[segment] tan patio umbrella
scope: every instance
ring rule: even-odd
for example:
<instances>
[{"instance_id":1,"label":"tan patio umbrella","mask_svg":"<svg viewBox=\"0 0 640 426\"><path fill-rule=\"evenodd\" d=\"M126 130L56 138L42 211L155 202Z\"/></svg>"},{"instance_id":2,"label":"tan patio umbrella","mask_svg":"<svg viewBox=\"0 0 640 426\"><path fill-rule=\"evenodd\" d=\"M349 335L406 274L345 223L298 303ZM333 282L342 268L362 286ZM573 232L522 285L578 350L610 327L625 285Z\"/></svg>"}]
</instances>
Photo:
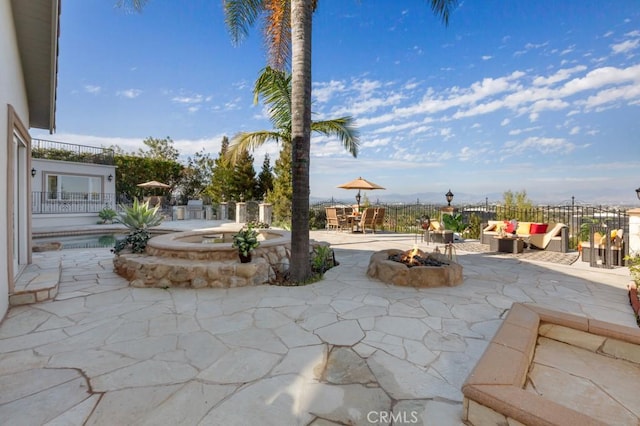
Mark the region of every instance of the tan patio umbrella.
<instances>
[{"instance_id":1,"label":"tan patio umbrella","mask_svg":"<svg viewBox=\"0 0 640 426\"><path fill-rule=\"evenodd\" d=\"M358 206L358 210L359 212L361 197L361 190L369 190L380 189L384 190L385 188L379 185L362 178L360 177L344 184L338 185L338 188L347 189L357 189L359 193L355 196Z\"/></svg>"},{"instance_id":2,"label":"tan patio umbrella","mask_svg":"<svg viewBox=\"0 0 640 426\"><path fill-rule=\"evenodd\" d=\"M153 180L144 183L138 184L135 186L142 188L155 189L153 188L166 189L170 189L171 187L170 185Z\"/></svg>"},{"instance_id":3,"label":"tan patio umbrella","mask_svg":"<svg viewBox=\"0 0 640 426\"><path fill-rule=\"evenodd\" d=\"M154 181L150 181L136 185L137 186L143 188L162 188L166 189L171 188L171 186L167 184L166 184L153 180Z\"/></svg>"}]
</instances>

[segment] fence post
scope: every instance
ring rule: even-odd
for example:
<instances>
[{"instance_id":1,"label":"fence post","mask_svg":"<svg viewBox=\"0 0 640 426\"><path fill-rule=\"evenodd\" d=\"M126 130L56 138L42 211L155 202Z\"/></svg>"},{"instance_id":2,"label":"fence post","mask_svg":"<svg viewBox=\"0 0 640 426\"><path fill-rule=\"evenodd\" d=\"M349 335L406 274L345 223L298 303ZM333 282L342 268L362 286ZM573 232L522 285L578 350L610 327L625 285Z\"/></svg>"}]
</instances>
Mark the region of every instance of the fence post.
<instances>
[{"instance_id":1,"label":"fence post","mask_svg":"<svg viewBox=\"0 0 640 426\"><path fill-rule=\"evenodd\" d=\"M245 223L246 221L247 211L247 207L245 202L237 202L236 205L236 223Z\"/></svg>"},{"instance_id":2,"label":"fence post","mask_svg":"<svg viewBox=\"0 0 640 426\"><path fill-rule=\"evenodd\" d=\"M629 218L629 234L628 238L629 250L629 255L633 256L640 255L640 208L631 209L626 212Z\"/></svg>"},{"instance_id":3,"label":"fence post","mask_svg":"<svg viewBox=\"0 0 640 426\"><path fill-rule=\"evenodd\" d=\"M219 204L220 216L220 220L228 220L228 203L226 202L222 202L220 203Z\"/></svg>"},{"instance_id":4,"label":"fence post","mask_svg":"<svg viewBox=\"0 0 640 426\"><path fill-rule=\"evenodd\" d=\"M260 203L259 206L259 221L268 225L271 226L272 220L272 204L270 203Z\"/></svg>"}]
</instances>

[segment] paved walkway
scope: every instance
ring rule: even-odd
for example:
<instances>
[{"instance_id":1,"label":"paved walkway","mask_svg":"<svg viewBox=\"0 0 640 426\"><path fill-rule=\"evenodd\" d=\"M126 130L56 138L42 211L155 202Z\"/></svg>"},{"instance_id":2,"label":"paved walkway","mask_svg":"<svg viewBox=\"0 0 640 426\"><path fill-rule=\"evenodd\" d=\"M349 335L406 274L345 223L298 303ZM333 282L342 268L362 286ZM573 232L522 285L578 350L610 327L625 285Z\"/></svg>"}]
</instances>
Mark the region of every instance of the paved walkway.
<instances>
[{"instance_id":1,"label":"paved walkway","mask_svg":"<svg viewBox=\"0 0 640 426\"><path fill-rule=\"evenodd\" d=\"M368 278L365 273L372 252L388 248L411 249L415 236L391 234L364 235L321 231L312 232L312 239L330 241L341 265L327 272L325 280L303 287L260 286L251 288L186 290L134 289L112 271L112 255L108 249L68 250L47 253L47 257L61 257L62 276L56 301L13 307L0 327L0 418L4 424L21 425L198 425L368 425L389 424L392 410L397 424L461 425L462 384L489 342L513 302L534 303L632 327L636 326L627 297L628 269L592 270L580 261L570 265L525 261L511 256L457 251L458 260L464 267L465 283L455 288L419 289L394 287ZM200 222L180 225L198 228Z\"/></svg>"}]
</instances>

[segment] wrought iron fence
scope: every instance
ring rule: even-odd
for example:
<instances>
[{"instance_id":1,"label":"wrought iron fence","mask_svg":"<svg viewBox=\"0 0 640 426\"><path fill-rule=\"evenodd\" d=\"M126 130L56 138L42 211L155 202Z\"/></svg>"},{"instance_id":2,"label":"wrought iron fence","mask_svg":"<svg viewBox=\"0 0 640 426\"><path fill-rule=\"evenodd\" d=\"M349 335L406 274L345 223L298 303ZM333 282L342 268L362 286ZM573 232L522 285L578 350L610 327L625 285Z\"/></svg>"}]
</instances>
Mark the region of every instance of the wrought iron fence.
<instances>
[{"instance_id":1,"label":"wrought iron fence","mask_svg":"<svg viewBox=\"0 0 640 426\"><path fill-rule=\"evenodd\" d=\"M623 229L624 235L628 235L629 229L629 220L626 210L611 208L604 206L583 206L574 204L563 206L538 206L527 209L519 209L515 207L508 208L498 205L481 204L457 206L456 212L462 216L463 223L469 225L468 238L479 238L481 230L489 220L506 220L515 219L521 222L562 223L569 227L570 248L576 248L580 241L589 241L589 230L591 225L598 224L609 229ZM386 211L385 216L384 229L393 232L420 232L420 226L423 219L428 217L432 220L441 220L442 210L445 206L441 204L403 203L377 203L371 207L385 207ZM341 205L335 199L311 204L310 223L313 228L324 228L326 221L324 211L325 207L330 206ZM351 206L351 202L344 205Z\"/></svg>"},{"instance_id":2,"label":"wrought iron fence","mask_svg":"<svg viewBox=\"0 0 640 426\"><path fill-rule=\"evenodd\" d=\"M37 139L32 139L31 149L33 158L67 161L96 164L109 165L115 165L115 159L113 149L66 143L62 142Z\"/></svg>"},{"instance_id":3,"label":"wrought iron fence","mask_svg":"<svg viewBox=\"0 0 640 426\"><path fill-rule=\"evenodd\" d=\"M104 208L116 209L115 194L109 193L66 192L61 192L45 191L47 192L34 191L32 194L32 214L39 214L83 213L98 213Z\"/></svg>"}]
</instances>

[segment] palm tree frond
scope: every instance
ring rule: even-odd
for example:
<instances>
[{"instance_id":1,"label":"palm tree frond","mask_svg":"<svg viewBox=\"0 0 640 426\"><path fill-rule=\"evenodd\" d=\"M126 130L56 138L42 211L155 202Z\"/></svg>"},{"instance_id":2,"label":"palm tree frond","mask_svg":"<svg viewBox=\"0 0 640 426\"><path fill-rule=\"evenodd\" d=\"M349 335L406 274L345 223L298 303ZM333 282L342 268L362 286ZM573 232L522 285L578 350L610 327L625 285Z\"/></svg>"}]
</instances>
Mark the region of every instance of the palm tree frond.
<instances>
[{"instance_id":1,"label":"palm tree frond","mask_svg":"<svg viewBox=\"0 0 640 426\"><path fill-rule=\"evenodd\" d=\"M141 12L144 6L148 0L118 0L116 3L116 7L121 8L128 12L132 11Z\"/></svg>"},{"instance_id":2,"label":"palm tree frond","mask_svg":"<svg viewBox=\"0 0 640 426\"><path fill-rule=\"evenodd\" d=\"M278 143L284 140L281 133L270 131L258 131L254 132L241 132L235 135L231 140L225 156L233 165L237 162L244 151L252 151L269 141L274 141Z\"/></svg>"},{"instance_id":3,"label":"palm tree frond","mask_svg":"<svg viewBox=\"0 0 640 426\"><path fill-rule=\"evenodd\" d=\"M278 129L290 128L291 116L291 77L287 75L284 71L279 71L270 67L266 67L261 73L254 87L254 103L258 103L260 97L262 97L264 104L269 106L269 116L275 128Z\"/></svg>"},{"instance_id":4,"label":"palm tree frond","mask_svg":"<svg viewBox=\"0 0 640 426\"><path fill-rule=\"evenodd\" d=\"M262 0L224 0L225 22L230 33L233 43L237 45L241 42L248 36L249 30L254 24L263 10L264 5Z\"/></svg>"},{"instance_id":5,"label":"palm tree frond","mask_svg":"<svg viewBox=\"0 0 640 426\"><path fill-rule=\"evenodd\" d=\"M291 54L291 31L290 0L264 0L264 8L266 12L264 31L264 37L268 54L268 60L270 65L277 70L284 70L289 63Z\"/></svg>"},{"instance_id":6,"label":"palm tree frond","mask_svg":"<svg viewBox=\"0 0 640 426\"><path fill-rule=\"evenodd\" d=\"M435 15L441 18L442 22L446 25L448 25L449 19L451 14L458 4L458 0L430 0L431 8Z\"/></svg>"},{"instance_id":7,"label":"palm tree frond","mask_svg":"<svg viewBox=\"0 0 640 426\"><path fill-rule=\"evenodd\" d=\"M320 133L329 136L337 136L346 150L354 157L357 157L359 145L359 132L355 126L353 117L347 116L336 119L324 121L312 121L311 126L311 131Z\"/></svg>"}]
</instances>

